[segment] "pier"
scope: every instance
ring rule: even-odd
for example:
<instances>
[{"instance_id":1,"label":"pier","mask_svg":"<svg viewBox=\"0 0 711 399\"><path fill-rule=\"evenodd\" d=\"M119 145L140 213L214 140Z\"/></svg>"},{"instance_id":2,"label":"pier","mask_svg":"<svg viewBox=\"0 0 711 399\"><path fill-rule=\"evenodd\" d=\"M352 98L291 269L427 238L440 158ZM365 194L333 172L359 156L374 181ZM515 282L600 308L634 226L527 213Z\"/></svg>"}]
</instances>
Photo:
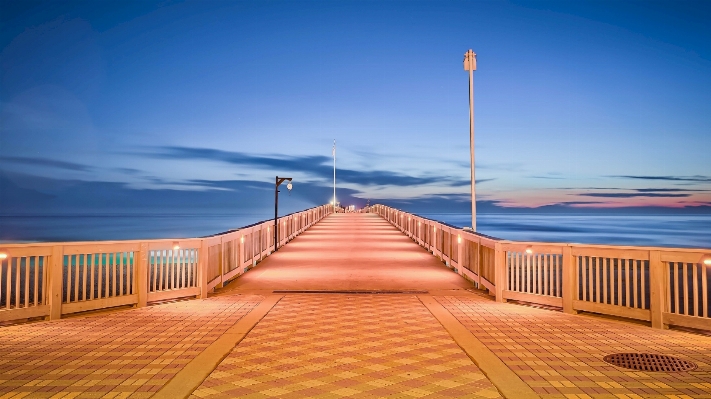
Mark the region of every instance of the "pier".
<instances>
[{"instance_id":1,"label":"pier","mask_svg":"<svg viewBox=\"0 0 711 399\"><path fill-rule=\"evenodd\" d=\"M280 250L273 252L273 220L211 237L188 239L114 242L3 245L0 284L0 338L0 398L301 398L305 397L404 398L711 398L711 344L707 260L711 250L629 247L507 241L471 232L378 204L361 213L332 213L332 206L321 206L278 219ZM603 359L618 353L649 354L662 357L637 370L612 365ZM665 363L662 356L673 356L682 363Z\"/></svg>"}]
</instances>

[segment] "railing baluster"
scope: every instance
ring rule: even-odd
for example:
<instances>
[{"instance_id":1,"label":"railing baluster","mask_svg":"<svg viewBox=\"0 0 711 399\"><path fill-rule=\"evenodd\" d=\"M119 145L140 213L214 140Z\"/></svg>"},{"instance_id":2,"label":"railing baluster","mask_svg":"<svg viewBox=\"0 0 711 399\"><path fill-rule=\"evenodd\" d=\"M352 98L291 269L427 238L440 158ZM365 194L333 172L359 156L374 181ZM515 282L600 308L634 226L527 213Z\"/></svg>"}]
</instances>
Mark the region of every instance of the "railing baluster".
<instances>
[{"instance_id":1,"label":"railing baluster","mask_svg":"<svg viewBox=\"0 0 711 399\"><path fill-rule=\"evenodd\" d=\"M634 294L633 301L634 307L637 308L639 307L638 292L638 281L639 283L638 270L639 262L635 260L630 260L631 263L633 268L633 296Z\"/></svg>"},{"instance_id":2,"label":"railing baluster","mask_svg":"<svg viewBox=\"0 0 711 399\"><path fill-rule=\"evenodd\" d=\"M606 304L608 303L608 258L601 258L602 266L602 273L603 277L602 278L603 286L602 295L603 297L602 302Z\"/></svg>"},{"instance_id":3,"label":"railing baluster","mask_svg":"<svg viewBox=\"0 0 711 399\"><path fill-rule=\"evenodd\" d=\"M46 268L46 262L47 256L41 256L37 258L37 262L35 263L34 284L34 292L33 299L34 306L38 306L38 293L40 288L39 283L40 265Z\"/></svg>"},{"instance_id":4,"label":"railing baluster","mask_svg":"<svg viewBox=\"0 0 711 399\"><path fill-rule=\"evenodd\" d=\"M710 317L709 314L708 292L707 281L707 267L701 267L702 283L702 294L703 306L704 310L703 315L706 317Z\"/></svg>"},{"instance_id":5,"label":"railing baluster","mask_svg":"<svg viewBox=\"0 0 711 399\"><path fill-rule=\"evenodd\" d=\"M25 257L25 290L24 303L24 307L28 307L29 305L29 286L30 276L29 272L31 261L31 260L35 258L36 257Z\"/></svg>"},{"instance_id":6,"label":"railing baluster","mask_svg":"<svg viewBox=\"0 0 711 399\"><path fill-rule=\"evenodd\" d=\"M696 316L700 316L699 307L699 297L698 293L699 289L698 285L698 278L697 265L692 263L693 273L693 305L694 315Z\"/></svg>"},{"instance_id":7,"label":"railing baluster","mask_svg":"<svg viewBox=\"0 0 711 399\"><path fill-rule=\"evenodd\" d=\"M622 272L624 261L620 258L618 258L617 261L617 304L618 306L622 306L623 303L622 298L623 300L622 278Z\"/></svg>"},{"instance_id":8,"label":"railing baluster","mask_svg":"<svg viewBox=\"0 0 711 399\"><path fill-rule=\"evenodd\" d=\"M683 306L683 311L685 316L690 314L688 309L689 307L688 281L688 272L687 263L683 261L682 268L683 272L682 276L683 280L682 279L683 287L683 299L684 301Z\"/></svg>"},{"instance_id":9,"label":"railing baluster","mask_svg":"<svg viewBox=\"0 0 711 399\"><path fill-rule=\"evenodd\" d=\"M640 260L640 288L641 292L640 297L640 308L644 309L648 308L649 304L646 297L646 288L647 262Z\"/></svg>"}]
</instances>

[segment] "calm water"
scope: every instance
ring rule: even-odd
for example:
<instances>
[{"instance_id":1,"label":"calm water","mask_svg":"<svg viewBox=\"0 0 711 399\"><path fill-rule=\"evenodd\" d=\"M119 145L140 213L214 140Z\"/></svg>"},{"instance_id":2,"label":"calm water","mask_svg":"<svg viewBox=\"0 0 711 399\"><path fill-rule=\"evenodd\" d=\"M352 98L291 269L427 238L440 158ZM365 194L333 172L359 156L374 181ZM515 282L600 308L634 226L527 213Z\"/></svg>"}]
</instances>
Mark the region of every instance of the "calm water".
<instances>
[{"instance_id":1,"label":"calm water","mask_svg":"<svg viewBox=\"0 0 711 399\"><path fill-rule=\"evenodd\" d=\"M490 214L479 214L477 221L477 232L500 238L512 240L626 245L711 248L711 215L657 216L636 216L612 215L606 216L576 215ZM471 226L470 214L441 214L422 214L421 216L441 221L456 226Z\"/></svg>"},{"instance_id":2,"label":"calm water","mask_svg":"<svg viewBox=\"0 0 711 399\"><path fill-rule=\"evenodd\" d=\"M622 216L492 214L480 214L478 218L478 231L491 236L513 240L610 244L711 248L711 215L688 216ZM0 215L0 242L107 240L198 237L214 234L254 223L272 217L266 214L131 214L113 215L109 214L36 216ZM438 213L420 215L456 226L470 226L469 214Z\"/></svg>"},{"instance_id":3,"label":"calm water","mask_svg":"<svg viewBox=\"0 0 711 399\"><path fill-rule=\"evenodd\" d=\"M271 218L269 214L180 214L105 214L83 215L30 215L18 216L0 215L0 242L39 241L81 241L168 238L189 238L206 236L248 225Z\"/></svg>"}]
</instances>

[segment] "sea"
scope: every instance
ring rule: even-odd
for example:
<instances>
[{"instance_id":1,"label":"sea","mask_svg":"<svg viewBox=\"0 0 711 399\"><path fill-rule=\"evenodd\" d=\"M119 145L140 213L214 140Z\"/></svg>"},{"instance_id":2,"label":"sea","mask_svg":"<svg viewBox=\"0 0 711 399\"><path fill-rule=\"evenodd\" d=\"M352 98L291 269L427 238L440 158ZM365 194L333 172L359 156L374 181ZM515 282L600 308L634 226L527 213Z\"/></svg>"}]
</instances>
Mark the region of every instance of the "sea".
<instances>
[{"instance_id":1,"label":"sea","mask_svg":"<svg viewBox=\"0 0 711 399\"><path fill-rule=\"evenodd\" d=\"M477 231L490 236L510 240L621 245L697 248L711 248L711 215L651 215L647 216L601 215L485 214L478 214ZM204 237L270 219L274 215L251 213L235 213L193 214L189 213L105 214L26 215L0 215L0 243L19 242L51 242ZM459 227L470 226L470 215L458 213L429 213L421 216Z\"/></svg>"}]
</instances>

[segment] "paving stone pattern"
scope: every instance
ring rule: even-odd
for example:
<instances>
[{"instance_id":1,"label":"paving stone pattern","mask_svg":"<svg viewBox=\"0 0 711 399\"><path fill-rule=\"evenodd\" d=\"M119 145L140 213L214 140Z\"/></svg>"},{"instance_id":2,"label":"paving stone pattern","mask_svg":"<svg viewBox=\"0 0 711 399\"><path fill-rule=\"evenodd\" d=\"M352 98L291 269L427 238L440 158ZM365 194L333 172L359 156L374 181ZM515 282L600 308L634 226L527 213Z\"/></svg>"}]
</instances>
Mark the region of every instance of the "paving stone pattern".
<instances>
[{"instance_id":1,"label":"paving stone pattern","mask_svg":"<svg viewBox=\"0 0 711 399\"><path fill-rule=\"evenodd\" d=\"M463 398L501 398L497 390L451 338L439 323L415 296L339 295L309 295L286 295L216 369L193 394L192 398L339 398L343 397L366 398L431 398L440 397Z\"/></svg>"},{"instance_id":2,"label":"paving stone pattern","mask_svg":"<svg viewBox=\"0 0 711 399\"><path fill-rule=\"evenodd\" d=\"M0 398L146 398L151 396L191 360L261 301L261 297L253 295L231 295L202 300L187 301L85 317L29 324L0 328Z\"/></svg>"},{"instance_id":3,"label":"paving stone pattern","mask_svg":"<svg viewBox=\"0 0 711 399\"><path fill-rule=\"evenodd\" d=\"M682 399L711 398L711 338L686 332L659 330L628 322L613 321L589 316L580 316L516 305L499 303L477 296L437 297L437 300L447 309L512 370L544 399L563 398L649 398ZM612 366L601 360L605 355L620 352L635 352L656 353L675 356L698 363L697 371L672 373L654 372L641 372Z\"/></svg>"}]
</instances>

